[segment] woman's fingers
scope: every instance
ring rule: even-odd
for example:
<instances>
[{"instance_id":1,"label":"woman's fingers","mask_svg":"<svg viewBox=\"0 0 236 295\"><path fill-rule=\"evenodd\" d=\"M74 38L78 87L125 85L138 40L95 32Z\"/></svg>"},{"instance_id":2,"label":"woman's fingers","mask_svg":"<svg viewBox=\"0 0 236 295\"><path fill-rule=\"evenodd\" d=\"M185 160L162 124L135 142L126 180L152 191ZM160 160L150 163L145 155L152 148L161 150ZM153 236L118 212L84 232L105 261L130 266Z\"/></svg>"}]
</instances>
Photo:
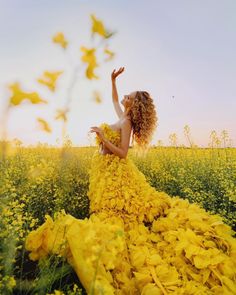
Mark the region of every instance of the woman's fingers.
<instances>
[{"instance_id":1,"label":"woman's fingers","mask_svg":"<svg viewBox=\"0 0 236 295\"><path fill-rule=\"evenodd\" d=\"M115 76L117 74L115 68L112 72L111 76Z\"/></svg>"},{"instance_id":2,"label":"woman's fingers","mask_svg":"<svg viewBox=\"0 0 236 295\"><path fill-rule=\"evenodd\" d=\"M118 71L117 69L117 72L120 72L124 70L124 67L120 67ZM111 72L114 73L116 72L116 69L115 69Z\"/></svg>"},{"instance_id":3,"label":"woman's fingers","mask_svg":"<svg viewBox=\"0 0 236 295\"><path fill-rule=\"evenodd\" d=\"M119 69L119 73L122 73L124 71L124 67L122 67Z\"/></svg>"},{"instance_id":4,"label":"woman's fingers","mask_svg":"<svg viewBox=\"0 0 236 295\"><path fill-rule=\"evenodd\" d=\"M124 67L120 67L119 70L116 71L116 69L113 70L111 75L114 79L115 78L124 71Z\"/></svg>"}]
</instances>

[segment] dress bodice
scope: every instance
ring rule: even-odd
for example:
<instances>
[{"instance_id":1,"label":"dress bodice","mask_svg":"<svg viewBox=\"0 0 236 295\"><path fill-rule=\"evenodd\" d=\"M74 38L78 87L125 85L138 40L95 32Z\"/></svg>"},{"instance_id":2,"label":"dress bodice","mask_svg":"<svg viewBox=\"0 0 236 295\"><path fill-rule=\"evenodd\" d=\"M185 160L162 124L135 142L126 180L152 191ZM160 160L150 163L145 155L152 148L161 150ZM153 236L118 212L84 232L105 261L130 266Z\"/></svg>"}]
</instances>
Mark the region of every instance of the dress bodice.
<instances>
[{"instance_id":1,"label":"dress bodice","mask_svg":"<svg viewBox=\"0 0 236 295\"><path fill-rule=\"evenodd\" d=\"M101 123L99 127L100 128L103 130L105 137L115 145L118 146L120 146L121 134L120 130L116 130L112 129L110 125L106 123ZM96 144L100 145L102 142L100 138L96 135Z\"/></svg>"}]
</instances>

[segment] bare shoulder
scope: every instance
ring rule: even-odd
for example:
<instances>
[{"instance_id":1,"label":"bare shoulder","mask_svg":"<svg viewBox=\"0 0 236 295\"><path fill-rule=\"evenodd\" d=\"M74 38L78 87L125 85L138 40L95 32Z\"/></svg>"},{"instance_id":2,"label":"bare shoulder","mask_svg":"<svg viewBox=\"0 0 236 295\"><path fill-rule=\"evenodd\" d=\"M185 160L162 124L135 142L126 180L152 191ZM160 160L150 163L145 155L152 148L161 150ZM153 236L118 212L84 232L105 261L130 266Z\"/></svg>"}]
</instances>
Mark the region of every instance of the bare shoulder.
<instances>
[{"instance_id":1,"label":"bare shoulder","mask_svg":"<svg viewBox=\"0 0 236 295\"><path fill-rule=\"evenodd\" d=\"M122 133L125 134L129 135L131 134L132 126L131 122L129 118L124 118L120 124L120 128Z\"/></svg>"}]
</instances>

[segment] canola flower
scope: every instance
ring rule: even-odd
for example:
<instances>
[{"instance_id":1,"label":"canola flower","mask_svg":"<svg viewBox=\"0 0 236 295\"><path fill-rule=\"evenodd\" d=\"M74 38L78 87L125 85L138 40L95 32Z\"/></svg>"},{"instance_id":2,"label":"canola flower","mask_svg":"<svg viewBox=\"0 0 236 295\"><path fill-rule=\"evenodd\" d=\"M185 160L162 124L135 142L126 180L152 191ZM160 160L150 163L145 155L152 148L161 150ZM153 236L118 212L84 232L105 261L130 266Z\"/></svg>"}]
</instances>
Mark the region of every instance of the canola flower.
<instances>
[{"instance_id":1,"label":"canola flower","mask_svg":"<svg viewBox=\"0 0 236 295\"><path fill-rule=\"evenodd\" d=\"M102 98L99 92L98 91L94 91L93 94L93 100L98 104L100 104L102 102Z\"/></svg>"},{"instance_id":2,"label":"canola flower","mask_svg":"<svg viewBox=\"0 0 236 295\"><path fill-rule=\"evenodd\" d=\"M13 201L6 200L2 193L2 197L0 207L1 220L0 221L0 287L0 294L11 294L16 285L16 281L15 274L13 274L14 268L14 264L16 261L16 256L22 249L23 240L29 231L29 228L37 224L37 220L33 218L30 214L24 213L25 203L24 205L25 196L22 196L22 200L21 202L17 200ZM11 194L12 198L16 196L16 194L12 186Z\"/></svg>"},{"instance_id":3,"label":"canola flower","mask_svg":"<svg viewBox=\"0 0 236 295\"><path fill-rule=\"evenodd\" d=\"M93 14L91 14L90 17L92 21L92 25L91 29L92 33L92 37L95 34L97 34L104 38L108 38L112 36L114 33L108 31L105 27L102 21L96 18L97 17Z\"/></svg>"},{"instance_id":4,"label":"canola flower","mask_svg":"<svg viewBox=\"0 0 236 295\"><path fill-rule=\"evenodd\" d=\"M104 60L107 61L108 61L114 58L115 54L115 53L107 48L104 48L104 52L107 56L108 57Z\"/></svg>"},{"instance_id":5,"label":"canola flower","mask_svg":"<svg viewBox=\"0 0 236 295\"><path fill-rule=\"evenodd\" d=\"M88 64L86 70L86 75L88 79L96 79L100 78L94 73L95 68L99 66L98 62L97 64L97 59L95 54L96 50L96 48L91 48L89 49L84 46L81 46L80 48L83 53L83 54L81 57L81 59L83 62Z\"/></svg>"},{"instance_id":6,"label":"canola flower","mask_svg":"<svg viewBox=\"0 0 236 295\"><path fill-rule=\"evenodd\" d=\"M0 274L0 289L1 291L10 293L16 285L16 281L15 281L14 277L10 276L7 275L3 277Z\"/></svg>"},{"instance_id":7,"label":"canola flower","mask_svg":"<svg viewBox=\"0 0 236 295\"><path fill-rule=\"evenodd\" d=\"M62 71L57 71L53 72L45 71L44 70L43 77L36 80L41 84L46 86L53 92L54 92L56 87L56 83L58 79L58 77L64 72Z\"/></svg>"},{"instance_id":8,"label":"canola flower","mask_svg":"<svg viewBox=\"0 0 236 295\"><path fill-rule=\"evenodd\" d=\"M68 41L65 38L64 34L61 32L59 32L53 36L52 39L53 42L60 45L63 49L66 49L68 45Z\"/></svg>"},{"instance_id":9,"label":"canola flower","mask_svg":"<svg viewBox=\"0 0 236 295\"><path fill-rule=\"evenodd\" d=\"M40 128L44 131L49 132L47 133L51 133L52 129L51 131L51 128L47 122L46 120L45 122L45 120L41 118L37 118L37 120L39 123L40 124Z\"/></svg>"},{"instance_id":10,"label":"canola flower","mask_svg":"<svg viewBox=\"0 0 236 295\"><path fill-rule=\"evenodd\" d=\"M9 85L9 88L12 92L12 94L10 98L10 104L13 105L17 105L21 104L23 100L28 100L32 103L34 104L43 103L47 103L47 101L46 101L40 97L38 93L34 92L26 92L22 90L20 85L19 82L15 82L15 83Z\"/></svg>"},{"instance_id":11,"label":"canola flower","mask_svg":"<svg viewBox=\"0 0 236 295\"><path fill-rule=\"evenodd\" d=\"M56 120L60 120L67 121L67 115L69 111L69 109L67 108L65 109L58 109L56 112L55 120L56 118Z\"/></svg>"},{"instance_id":12,"label":"canola flower","mask_svg":"<svg viewBox=\"0 0 236 295\"><path fill-rule=\"evenodd\" d=\"M54 290L54 292L52 293L48 293L45 295L82 295L82 292L76 284L74 284L73 287L73 289L68 291L62 292L64 291L58 290Z\"/></svg>"},{"instance_id":13,"label":"canola flower","mask_svg":"<svg viewBox=\"0 0 236 295\"><path fill-rule=\"evenodd\" d=\"M29 228L33 230L43 223L45 214L53 215L54 211L66 208L67 212L80 219L88 217L88 204L87 199L88 183L88 172L91 162L91 158L94 152L94 147L88 148L72 148L67 151L63 168L60 164L60 154L58 149L41 146L37 148L16 148L14 153L8 156L7 160L0 167L0 188L1 200L6 197L14 199L13 204L7 201L8 205L0 219L4 221L5 227L1 233L8 237L14 228L19 235L16 247L23 258L25 229L29 232ZM206 209L218 212L228 224L235 225L234 202L235 198L235 186L236 156L235 149L195 149L158 147L150 149L145 158L138 158L133 154L133 150L129 149L129 155L138 167L145 175L150 183L160 191L166 191L172 196L180 194L182 198L188 199L192 202L204 205ZM211 265L207 265L207 270L203 268L198 269L199 273L195 274L196 266L184 275L184 269L188 270L190 263L203 263L201 258L189 251L199 251L199 245L193 245L183 241L186 232L186 236L190 235L190 231L183 230L186 223L192 226L192 231L203 232L208 229L201 224L205 219L200 218L198 223L187 219L188 207L183 206L181 216L182 221L174 225L178 231L176 235L180 237L182 241L177 249L181 254L179 261L180 265L187 262L187 267L182 267L182 275L185 279L185 287L180 288L180 294L195 294L199 293L208 294L206 288L202 292L203 283L197 283L191 279L193 275L197 279L201 276L211 281L224 285L225 277L221 282L214 277L219 274L218 268L227 269L227 264L223 262L217 264L210 270ZM153 243L160 243L160 239L165 239L172 243L175 237L173 230L170 226L177 217L170 215L167 224L163 221L156 225L156 230L163 227L162 231L151 235L149 240ZM143 292L158 294L160 288L164 287L163 274L159 284L152 269L152 277L146 276L147 281L153 280L143 287ZM214 244L228 253L227 246L223 240L209 232L204 243L206 249L214 249ZM133 241L140 241L146 239L145 235L146 231L140 228L138 234L134 229L129 236L133 236ZM214 229L221 232L227 232L220 221L212 221ZM130 283L130 275L125 275L123 270L119 276ZM222 287L216 286L213 290L219 294L223 293ZM208 260L213 258L214 251L206 251ZM141 272L136 271L136 277L146 279ZM196 220L199 214L190 209L191 214ZM160 260L159 256L153 256L150 262ZM227 291L228 287L224 287L224 292L232 295L232 291ZM161 250L165 250L166 244L161 243ZM143 261L143 251L138 257ZM6 258L6 253L2 251L1 256ZM187 244L187 253L182 247ZM0 243L2 248L3 240L1 235ZM229 270L233 270L234 266L228 266ZM60 291L59 284L54 288ZM8 281L8 277L4 281L4 286ZM165 230L171 229L164 236ZM178 271L178 260L175 259ZM208 286L208 280L203 285ZM16 208L21 211L12 211ZM14 268L16 262L12 261ZM162 268L167 272L168 268ZM63 293L67 294L63 287ZM128 263L126 267L128 273Z\"/></svg>"}]
</instances>

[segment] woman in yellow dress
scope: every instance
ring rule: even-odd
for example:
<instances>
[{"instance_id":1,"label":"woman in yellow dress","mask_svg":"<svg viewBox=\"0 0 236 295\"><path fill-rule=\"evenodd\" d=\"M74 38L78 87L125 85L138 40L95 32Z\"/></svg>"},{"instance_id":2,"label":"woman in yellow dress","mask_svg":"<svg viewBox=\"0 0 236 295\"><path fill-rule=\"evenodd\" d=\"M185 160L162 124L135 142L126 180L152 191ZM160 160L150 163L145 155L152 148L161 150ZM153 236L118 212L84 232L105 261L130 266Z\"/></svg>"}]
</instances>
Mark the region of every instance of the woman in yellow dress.
<instances>
[{"instance_id":1,"label":"woman in yellow dress","mask_svg":"<svg viewBox=\"0 0 236 295\"><path fill-rule=\"evenodd\" d=\"M72 265L88 294L139 294L144 295L189 294L236 294L236 240L233 236L233 230L223 222L220 216L212 215L196 204L192 204L178 197L171 197L164 192L156 191L147 181L144 175L128 156L128 152L131 135L138 147L145 148L150 142L157 123L156 109L149 93L145 91L136 91L124 96L121 102L124 107L124 112L120 106L116 86L116 79L125 69L121 68L111 73L113 102L119 120L116 124L110 125L103 123L98 127L91 127L91 132L96 132L96 143L100 146L93 156L89 174L90 178L88 194L90 202L90 217L83 220L77 219L63 211L56 214L53 219L47 215L45 223L28 235L25 246L30 252L30 258L35 261L51 254L57 254L66 257L68 262Z\"/></svg>"}]
</instances>

